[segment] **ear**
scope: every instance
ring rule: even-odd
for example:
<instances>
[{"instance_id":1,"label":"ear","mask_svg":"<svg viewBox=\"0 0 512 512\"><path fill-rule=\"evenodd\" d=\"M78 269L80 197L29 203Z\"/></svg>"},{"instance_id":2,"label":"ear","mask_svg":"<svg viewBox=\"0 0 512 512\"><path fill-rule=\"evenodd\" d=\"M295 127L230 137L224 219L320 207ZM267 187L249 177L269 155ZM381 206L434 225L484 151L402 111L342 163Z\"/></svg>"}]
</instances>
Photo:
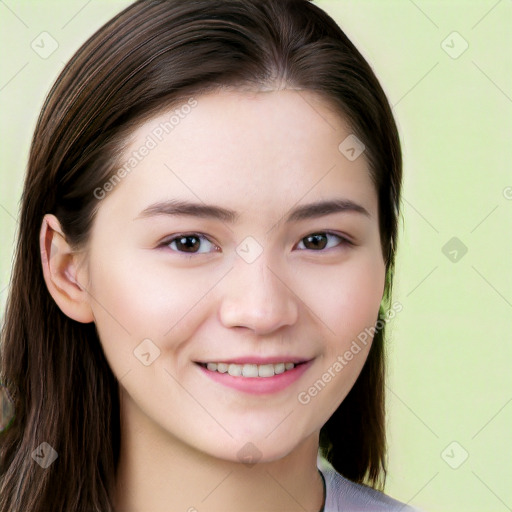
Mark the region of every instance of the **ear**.
<instances>
[{"instance_id":1,"label":"ear","mask_svg":"<svg viewBox=\"0 0 512 512\"><path fill-rule=\"evenodd\" d=\"M89 303L90 298L84 285L80 283L78 273L78 254L72 250L65 237L57 218L51 214L46 214L43 219L40 234L40 244L41 258L44 278L48 289L54 300L63 313L74 320L83 323L88 323L94 321L93 313Z\"/></svg>"}]
</instances>

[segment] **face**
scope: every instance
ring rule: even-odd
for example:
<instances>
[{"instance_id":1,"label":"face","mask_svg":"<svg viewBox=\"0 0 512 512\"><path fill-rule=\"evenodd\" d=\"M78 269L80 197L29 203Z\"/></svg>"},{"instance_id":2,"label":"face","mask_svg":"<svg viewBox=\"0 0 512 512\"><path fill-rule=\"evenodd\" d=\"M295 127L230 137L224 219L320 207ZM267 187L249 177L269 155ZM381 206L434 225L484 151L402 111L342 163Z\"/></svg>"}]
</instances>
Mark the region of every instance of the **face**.
<instances>
[{"instance_id":1,"label":"face","mask_svg":"<svg viewBox=\"0 0 512 512\"><path fill-rule=\"evenodd\" d=\"M377 198L364 154L355 159L346 157L338 147L352 132L342 118L312 92L286 90L266 92L222 91L197 97L190 108L175 107L135 130L120 162L129 164L119 183L104 187L111 191L100 201L80 279L86 284L101 343L124 396L128 421L143 421L148 429L222 459L239 461L249 445L264 462L283 457L305 440L316 435L352 387L366 359L372 339L360 342L357 336L376 323L384 288L385 268L380 245ZM305 208L319 202L330 202L337 207ZM176 108L181 114L169 121Z\"/></svg>"}]
</instances>

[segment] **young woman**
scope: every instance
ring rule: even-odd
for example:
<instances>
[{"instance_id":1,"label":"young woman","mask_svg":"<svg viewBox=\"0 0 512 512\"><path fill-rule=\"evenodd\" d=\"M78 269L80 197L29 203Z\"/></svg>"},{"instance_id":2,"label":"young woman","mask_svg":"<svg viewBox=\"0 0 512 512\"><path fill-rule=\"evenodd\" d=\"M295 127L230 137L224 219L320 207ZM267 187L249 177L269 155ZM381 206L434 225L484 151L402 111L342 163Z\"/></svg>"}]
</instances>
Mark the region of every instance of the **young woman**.
<instances>
[{"instance_id":1,"label":"young woman","mask_svg":"<svg viewBox=\"0 0 512 512\"><path fill-rule=\"evenodd\" d=\"M398 134L387 99L367 62L328 15L307 0L140 0L124 10L89 39L66 66L48 96L35 131L21 207L19 236L2 337L0 373L4 403L13 416L0 435L0 511L190 511L260 511L413 510L382 493L386 472L384 398L384 325L393 312L391 289L400 201L401 157Z\"/></svg>"}]
</instances>

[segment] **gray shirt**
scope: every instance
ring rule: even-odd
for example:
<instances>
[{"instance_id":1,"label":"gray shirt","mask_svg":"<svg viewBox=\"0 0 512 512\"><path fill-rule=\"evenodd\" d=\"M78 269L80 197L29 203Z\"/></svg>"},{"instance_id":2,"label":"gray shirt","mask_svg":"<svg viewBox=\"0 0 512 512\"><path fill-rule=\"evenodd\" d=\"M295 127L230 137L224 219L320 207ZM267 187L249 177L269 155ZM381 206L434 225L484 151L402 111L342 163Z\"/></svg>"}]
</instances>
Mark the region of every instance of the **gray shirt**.
<instances>
[{"instance_id":1,"label":"gray shirt","mask_svg":"<svg viewBox=\"0 0 512 512\"><path fill-rule=\"evenodd\" d=\"M334 470L325 460L319 457L317 466L320 472L324 478L326 495L325 505L321 512L422 512L417 509L394 499L381 492L367 486L355 483L345 478Z\"/></svg>"}]
</instances>

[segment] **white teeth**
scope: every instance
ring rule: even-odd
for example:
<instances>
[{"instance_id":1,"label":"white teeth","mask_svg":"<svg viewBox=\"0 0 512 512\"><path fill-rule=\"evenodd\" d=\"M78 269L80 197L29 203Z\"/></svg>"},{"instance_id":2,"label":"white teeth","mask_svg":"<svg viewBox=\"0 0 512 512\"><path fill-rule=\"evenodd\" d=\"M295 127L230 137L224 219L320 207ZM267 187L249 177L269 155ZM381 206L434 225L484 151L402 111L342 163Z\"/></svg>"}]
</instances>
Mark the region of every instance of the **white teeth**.
<instances>
[{"instance_id":1,"label":"white teeth","mask_svg":"<svg viewBox=\"0 0 512 512\"><path fill-rule=\"evenodd\" d=\"M241 364L213 363L211 362L206 364L207 369L211 371L216 371L222 373L229 373L229 375L237 377L270 377L281 374L294 368L296 364L289 362L284 363L284 362L273 364L265 364L261 365L253 364Z\"/></svg>"},{"instance_id":2,"label":"white teeth","mask_svg":"<svg viewBox=\"0 0 512 512\"><path fill-rule=\"evenodd\" d=\"M285 363L279 363L274 365L274 372L276 375L279 374L284 373L286 370ZM288 364L292 365L289 369L293 368L293 362Z\"/></svg>"},{"instance_id":3,"label":"white teeth","mask_svg":"<svg viewBox=\"0 0 512 512\"><path fill-rule=\"evenodd\" d=\"M228 364L224 363L218 363L217 366L217 371L221 373L226 373L228 370ZM215 364L214 362L213 364Z\"/></svg>"},{"instance_id":4,"label":"white teeth","mask_svg":"<svg viewBox=\"0 0 512 512\"><path fill-rule=\"evenodd\" d=\"M228 373L232 376L241 376L242 372L242 365L234 364L230 364L228 368Z\"/></svg>"},{"instance_id":5,"label":"white teeth","mask_svg":"<svg viewBox=\"0 0 512 512\"><path fill-rule=\"evenodd\" d=\"M272 364L267 364L263 365L260 365L258 369L258 376L261 377L271 377L275 375L274 369L274 365Z\"/></svg>"},{"instance_id":6,"label":"white teeth","mask_svg":"<svg viewBox=\"0 0 512 512\"><path fill-rule=\"evenodd\" d=\"M247 364L242 366L242 375L245 377L257 377L258 375L258 365L254 364Z\"/></svg>"}]
</instances>

